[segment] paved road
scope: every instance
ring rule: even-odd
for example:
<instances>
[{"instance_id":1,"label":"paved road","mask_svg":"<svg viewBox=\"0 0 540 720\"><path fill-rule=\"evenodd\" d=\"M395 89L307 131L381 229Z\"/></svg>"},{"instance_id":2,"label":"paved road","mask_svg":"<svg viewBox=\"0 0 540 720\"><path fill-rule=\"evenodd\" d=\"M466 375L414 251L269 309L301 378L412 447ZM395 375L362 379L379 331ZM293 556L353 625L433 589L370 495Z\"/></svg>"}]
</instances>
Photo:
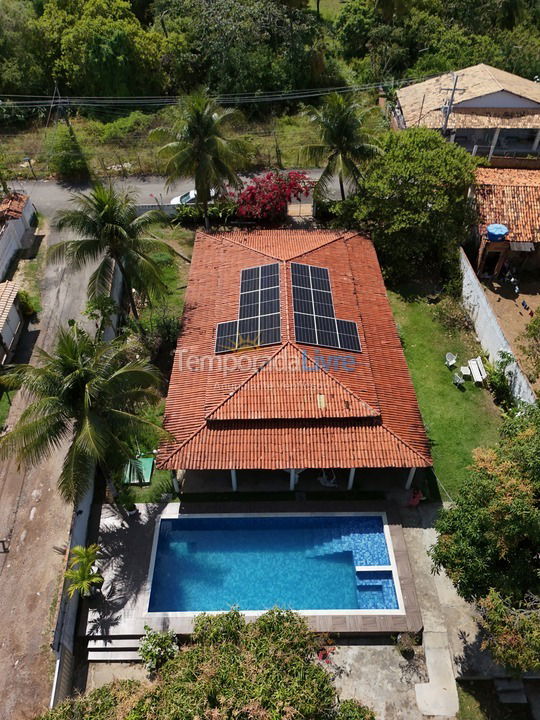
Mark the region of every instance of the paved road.
<instances>
[{"instance_id":1,"label":"paved road","mask_svg":"<svg viewBox=\"0 0 540 720\"><path fill-rule=\"evenodd\" d=\"M54 658L48 646L54 611L52 604L57 596L64 564L64 551L68 538L72 509L61 500L56 490L56 482L60 472L64 453L60 448L51 458L32 469L18 468L14 459L0 463L0 537L12 536L10 552L0 556L0 720L27 720L45 708L49 700L54 664ZM30 328L37 346L49 350L53 347L58 328L72 318L80 319L86 303L86 286L92 267L77 273L68 273L63 266L46 266L41 283L43 311L37 324ZM45 216L52 218L59 209L69 206L71 193L75 189L50 181L24 182L20 188L30 195L35 206ZM152 177L143 179L135 177L116 181L116 186L133 188L140 204L162 202L192 188L192 181L184 181L165 191L163 178ZM25 407L26 400L19 394L14 400L8 423L12 426ZM43 241L52 244L62 238L54 229ZM321 171L310 171L310 175L316 180Z\"/></svg>"},{"instance_id":2,"label":"paved road","mask_svg":"<svg viewBox=\"0 0 540 720\"><path fill-rule=\"evenodd\" d=\"M87 190L89 186L70 186L59 184L54 181L40 180L38 181L25 181L15 188L20 189L29 194L37 208L47 216L52 217L58 209L68 206L71 193L75 190ZM166 190L163 178L150 176L143 178L133 176L126 179L120 179L113 181L117 187L128 188L134 191L140 204L153 204L157 201L166 202L172 198L193 188L193 182L189 180L176 183L170 188ZM321 170L317 169L305 170L312 179L317 180L321 174ZM330 185L330 195L338 198L339 188L336 181Z\"/></svg>"},{"instance_id":3,"label":"paved road","mask_svg":"<svg viewBox=\"0 0 540 720\"><path fill-rule=\"evenodd\" d=\"M0 463L0 538L12 533L10 552L0 556L0 720L21 720L33 717L48 705L55 659L49 647L54 611L52 607L58 592L64 561L63 551L68 540L72 508L63 501L55 489L65 452L60 449L46 461L33 468L18 468L15 459ZM58 328L73 317L79 318L86 303L86 286L92 267L77 273L68 273L63 266L46 266L41 281L43 311L37 324L30 326L30 332L36 340L36 346L49 350L53 347ZM8 421L12 425L26 405L25 398L19 393L14 400ZM44 242L57 242L61 236L57 232L45 238Z\"/></svg>"}]
</instances>

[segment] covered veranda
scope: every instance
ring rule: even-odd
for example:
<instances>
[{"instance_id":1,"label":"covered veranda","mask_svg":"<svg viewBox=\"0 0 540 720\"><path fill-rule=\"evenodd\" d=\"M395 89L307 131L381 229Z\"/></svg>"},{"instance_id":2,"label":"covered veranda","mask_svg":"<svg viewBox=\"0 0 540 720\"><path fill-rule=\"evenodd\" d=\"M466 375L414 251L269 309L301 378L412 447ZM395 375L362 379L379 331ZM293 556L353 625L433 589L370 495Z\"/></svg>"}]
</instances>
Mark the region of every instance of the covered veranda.
<instances>
[{"instance_id":1,"label":"covered veranda","mask_svg":"<svg viewBox=\"0 0 540 720\"><path fill-rule=\"evenodd\" d=\"M416 468L366 468L302 469L291 468L280 470L263 470L259 469L241 470L182 470L176 472L177 491L185 493L244 492L324 492L361 490L386 492L411 488L415 477Z\"/></svg>"}]
</instances>

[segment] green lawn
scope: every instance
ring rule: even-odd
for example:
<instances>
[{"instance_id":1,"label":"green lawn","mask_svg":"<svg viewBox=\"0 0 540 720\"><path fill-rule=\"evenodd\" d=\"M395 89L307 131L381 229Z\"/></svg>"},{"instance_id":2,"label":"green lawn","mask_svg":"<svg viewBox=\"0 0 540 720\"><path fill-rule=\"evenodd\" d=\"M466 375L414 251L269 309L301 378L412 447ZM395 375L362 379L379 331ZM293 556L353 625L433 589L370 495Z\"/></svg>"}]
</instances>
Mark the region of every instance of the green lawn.
<instances>
[{"instance_id":1,"label":"green lawn","mask_svg":"<svg viewBox=\"0 0 540 720\"><path fill-rule=\"evenodd\" d=\"M342 8L344 0L320 0L320 12L322 17L328 20L332 20L338 15ZM309 0L309 7L316 11L317 4L317 0Z\"/></svg>"},{"instance_id":2,"label":"green lawn","mask_svg":"<svg viewBox=\"0 0 540 720\"><path fill-rule=\"evenodd\" d=\"M444 364L445 353L450 351L458 356L458 363L465 363L470 358L479 354L480 348L469 333L449 334L435 318L434 307L423 300L406 301L398 294L390 292L389 297L400 334L422 414L432 445L435 472L442 486L443 500L445 489L451 497L455 497L467 476L466 469L471 461L471 452L474 448L493 444L497 441L500 413L494 404L488 391L467 381L463 391L457 389L452 382L452 373Z\"/></svg>"},{"instance_id":3,"label":"green lawn","mask_svg":"<svg viewBox=\"0 0 540 720\"><path fill-rule=\"evenodd\" d=\"M492 681L469 681L458 683L458 690L460 705L458 720L533 720L528 706L516 705L504 705L498 702L497 696Z\"/></svg>"}]
</instances>

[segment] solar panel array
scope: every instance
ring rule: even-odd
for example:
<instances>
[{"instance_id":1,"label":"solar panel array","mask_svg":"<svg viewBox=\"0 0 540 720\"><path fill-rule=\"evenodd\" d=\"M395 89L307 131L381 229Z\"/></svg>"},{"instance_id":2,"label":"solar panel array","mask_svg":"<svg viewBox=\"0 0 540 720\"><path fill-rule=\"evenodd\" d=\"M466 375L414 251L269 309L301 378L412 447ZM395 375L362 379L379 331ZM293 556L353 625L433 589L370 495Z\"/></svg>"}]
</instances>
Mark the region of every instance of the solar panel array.
<instances>
[{"instance_id":1,"label":"solar panel array","mask_svg":"<svg viewBox=\"0 0 540 720\"><path fill-rule=\"evenodd\" d=\"M296 341L300 343L360 352L361 347L356 323L336 318L334 308L328 270L324 268L296 263L291 263L295 332Z\"/></svg>"},{"instance_id":2,"label":"solar panel array","mask_svg":"<svg viewBox=\"0 0 540 720\"><path fill-rule=\"evenodd\" d=\"M243 347L272 345L281 342L279 263L244 269L241 274L239 313L238 320L220 323L217 327L216 345L215 349L216 353L230 352Z\"/></svg>"}]
</instances>

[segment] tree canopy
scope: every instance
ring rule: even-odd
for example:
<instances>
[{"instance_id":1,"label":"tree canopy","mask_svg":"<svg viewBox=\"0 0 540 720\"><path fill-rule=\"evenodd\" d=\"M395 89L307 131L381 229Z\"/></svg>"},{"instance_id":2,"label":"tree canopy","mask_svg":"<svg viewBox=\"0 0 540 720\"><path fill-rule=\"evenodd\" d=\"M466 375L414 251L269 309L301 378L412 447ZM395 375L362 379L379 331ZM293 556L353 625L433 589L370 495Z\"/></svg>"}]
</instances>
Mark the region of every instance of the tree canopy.
<instances>
[{"instance_id":1,"label":"tree canopy","mask_svg":"<svg viewBox=\"0 0 540 720\"><path fill-rule=\"evenodd\" d=\"M162 720L237 717L265 720L286 720L292 717L302 717L311 720L375 720L372 711L358 702L349 700L339 704L330 674L315 658L324 640L309 630L304 619L291 611L272 609L249 624L237 610L214 616L201 614L196 617L192 643L185 646L158 671L156 682L151 685L130 681L109 685L80 698L68 700L42 716L41 720L63 720L68 717L93 720L98 707L100 720L151 720L155 718Z\"/></svg>"},{"instance_id":2,"label":"tree canopy","mask_svg":"<svg viewBox=\"0 0 540 720\"><path fill-rule=\"evenodd\" d=\"M540 667L540 562L538 554L540 543L540 407L535 405L524 407L510 415L502 425L500 442L495 448L476 451L469 480L463 487L453 505L442 510L436 523L439 538L430 552L436 569L444 568L463 598L479 602L487 637L487 644L499 662L522 670ZM520 654L519 647L528 646L527 654Z\"/></svg>"},{"instance_id":3,"label":"tree canopy","mask_svg":"<svg viewBox=\"0 0 540 720\"><path fill-rule=\"evenodd\" d=\"M387 275L394 278L409 276L420 269L428 268L448 279L455 271L458 247L465 237L470 217L467 192L474 179L476 161L463 149L444 140L438 132L423 128L413 128L401 133L387 133L382 143L382 154L375 156L368 168L357 195L345 204L343 211L349 222L370 229L383 266Z\"/></svg>"}]
</instances>

